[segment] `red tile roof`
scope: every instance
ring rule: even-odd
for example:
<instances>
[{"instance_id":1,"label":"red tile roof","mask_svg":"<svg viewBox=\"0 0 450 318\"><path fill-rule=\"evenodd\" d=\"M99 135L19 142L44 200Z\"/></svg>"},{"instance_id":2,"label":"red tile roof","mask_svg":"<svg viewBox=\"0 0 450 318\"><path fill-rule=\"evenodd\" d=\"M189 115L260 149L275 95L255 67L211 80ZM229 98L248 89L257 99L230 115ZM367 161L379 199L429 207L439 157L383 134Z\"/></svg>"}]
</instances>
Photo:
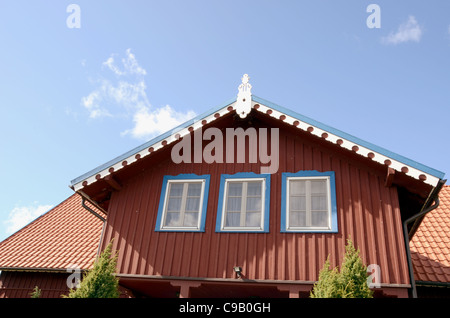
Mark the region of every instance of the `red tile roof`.
<instances>
[{"instance_id":1,"label":"red tile roof","mask_svg":"<svg viewBox=\"0 0 450 318\"><path fill-rule=\"evenodd\" d=\"M80 194L74 194L55 207L0 243L0 270L8 268L66 270L69 266L77 264L80 269L90 269L96 257L102 229L102 221L82 207ZM102 213L92 207L97 213Z\"/></svg>"},{"instance_id":2,"label":"red tile roof","mask_svg":"<svg viewBox=\"0 0 450 318\"><path fill-rule=\"evenodd\" d=\"M440 200L440 204L438 208L426 214L422 222L410 243L411 255L414 271L414 276L416 281L439 282L450 283L450 186L446 185L442 189L439 196Z\"/></svg>"}]
</instances>

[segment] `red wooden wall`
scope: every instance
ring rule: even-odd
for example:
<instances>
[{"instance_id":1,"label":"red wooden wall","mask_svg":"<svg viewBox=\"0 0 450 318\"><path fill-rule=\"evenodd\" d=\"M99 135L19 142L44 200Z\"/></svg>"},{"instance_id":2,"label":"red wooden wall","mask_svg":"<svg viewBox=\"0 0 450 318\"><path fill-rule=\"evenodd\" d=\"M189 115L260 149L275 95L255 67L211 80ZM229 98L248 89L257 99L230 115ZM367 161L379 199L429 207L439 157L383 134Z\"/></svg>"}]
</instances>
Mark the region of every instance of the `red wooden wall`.
<instances>
[{"instance_id":1,"label":"red wooden wall","mask_svg":"<svg viewBox=\"0 0 450 318\"><path fill-rule=\"evenodd\" d=\"M298 130L292 130L280 123L280 157L278 173L271 175L270 224L270 233L215 233L220 174L233 174L239 172L260 172L260 164L176 164L171 161L170 149L147 160L140 173L122 182L122 190L112 193L103 240L103 246L114 238L114 248L119 250L118 272L128 274L218 278L236 278L232 266L241 266L246 279L315 281L328 255L333 267L342 261L346 240L350 235L366 264L379 264L381 271L381 284L409 284L408 271L401 224L397 188L385 186L385 170L379 170L348 152L337 150L335 146ZM334 171L336 180L336 194L339 232L334 234L300 233L280 233L281 172L296 172L301 170ZM202 233L174 233L154 231L162 185L164 175L177 175L182 173L209 174L211 178L206 219L206 231ZM255 117L253 125L257 127L275 127L278 123ZM237 124L229 118L220 122L219 128L230 127Z\"/></svg>"},{"instance_id":2,"label":"red wooden wall","mask_svg":"<svg viewBox=\"0 0 450 318\"><path fill-rule=\"evenodd\" d=\"M69 292L66 281L69 274L62 273L46 272L2 271L0 278L0 298L30 298L31 294L36 286L41 290L40 298L60 298L62 294L67 295Z\"/></svg>"}]
</instances>

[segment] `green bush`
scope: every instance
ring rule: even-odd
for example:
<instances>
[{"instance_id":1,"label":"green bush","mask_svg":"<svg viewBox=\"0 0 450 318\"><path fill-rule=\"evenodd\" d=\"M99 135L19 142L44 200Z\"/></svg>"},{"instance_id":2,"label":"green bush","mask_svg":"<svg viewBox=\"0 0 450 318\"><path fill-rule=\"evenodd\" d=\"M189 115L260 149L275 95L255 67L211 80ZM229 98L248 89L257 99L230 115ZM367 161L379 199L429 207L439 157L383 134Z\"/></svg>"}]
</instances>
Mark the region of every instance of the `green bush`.
<instances>
[{"instance_id":1,"label":"green bush","mask_svg":"<svg viewBox=\"0 0 450 318\"><path fill-rule=\"evenodd\" d=\"M40 298L41 294L41 289L38 288L38 286L34 286L36 287L34 288L32 293L30 295L31 298Z\"/></svg>"},{"instance_id":2,"label":"green bush","mask_svg":"<svg viewBox=\"0 0 450 318\"><path fill-rule=\"evenodd\" d=\"M112 247L112 241L101 254L94 264L93 268L84 275L80 283L79 287L75 289L71 289L68 296L61 296L65 298L118 298L120 294L118 288L118 279L115 275L117 260L117 252L113 256L111 251Z\"/></svg>"},{"instance_id":3,"label":"green bush","mask_svg":"<svg viewBox=\"0 0 450 318\"><path fill-rule=\"evenodd\" d=\"M359 250L355 250L352 241L348 238L345 250L346 250L340 271L336 266L333 270L330 267L329 257L320 272L318 281L314 284L313 289L310 294L311 298L373 298L373 293L368 286L367 281L367 268L363 263L359 255Z\"/></svg>"}]
</instances>

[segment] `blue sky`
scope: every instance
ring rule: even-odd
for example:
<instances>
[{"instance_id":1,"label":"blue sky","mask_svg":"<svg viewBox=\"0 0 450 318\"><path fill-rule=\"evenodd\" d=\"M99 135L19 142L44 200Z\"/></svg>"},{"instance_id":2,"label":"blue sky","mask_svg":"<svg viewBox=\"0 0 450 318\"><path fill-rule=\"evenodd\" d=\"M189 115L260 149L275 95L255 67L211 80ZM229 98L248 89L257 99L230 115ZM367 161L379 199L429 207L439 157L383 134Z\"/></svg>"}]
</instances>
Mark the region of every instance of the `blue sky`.
<instances>
[{"instance_id":1,"label":"blue sky","mask_svg":"<svg viewBox=\"0 0 450 318\"><path fill-rule=\"evenodd\" d=\"M236 96L242 75L248 72L254 94L441 171L450 173L450 150L447 136L450 112L450 2L446 1L234 1L40 1L2 0L0 4L0 172L0 241L74 193L69 187L71 180L185 121ZM369 4L377 4L380 9L380 28L368 28L367 19L373 12L366 12ZM67 11L69 4L78 4L79 19L72 20L74 11ZM79 22L79 27L69 28L70 22Z\"/></svg>"}]
</instances>

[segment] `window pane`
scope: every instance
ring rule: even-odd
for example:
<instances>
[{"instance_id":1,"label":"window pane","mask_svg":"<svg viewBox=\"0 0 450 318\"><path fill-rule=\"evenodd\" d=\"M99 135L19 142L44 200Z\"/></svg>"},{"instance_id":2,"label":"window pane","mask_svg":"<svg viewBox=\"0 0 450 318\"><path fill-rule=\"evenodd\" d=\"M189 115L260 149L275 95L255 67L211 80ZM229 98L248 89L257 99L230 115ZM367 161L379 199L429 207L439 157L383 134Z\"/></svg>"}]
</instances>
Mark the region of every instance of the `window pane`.
<instances>
[{"instance_id":1,"label":"window pane","mask_svg":"<svg viewBox=\"0 0 450 318\"><path fill-rule=\"evenodd\" d=\"M241 197L229 197L227 200L227 211L236 212L240 212L241 210Z\"/></svg>"},{"instance_id":2,"label":"window pane","mask_svg":"<svg viewBox=\"0 0 450 318\"><path fill-rule=\"evenodd\" d=\"M196 196L200 197L201 195L202 184L200 183L190 183L188 188L188 192L187 195L190 196Z\"/></svg>"},{"instance_id":3,"label":"window pane","mask_svg":"<svg viewBox=\"0 0 450 318\"><path fill-rule=\"evenodd\" d=\"M172 196L182 196L183 192L183 188L184 184L182 183L171 183L170 186L170 190L169 195Z\"/></svg>"},{"instance_id":4,"label":"window pane","mask_svg":"<svg viewBox=\"0 0 450 318\"><path fill-rule=\"evenodd\" d=\"M306 181L298 180L291 180L289 185L290 191L290 195L305 195L306 193Z\"/></svg>"},{"instance_id":5,"label":"window pane","mask_svg":"<svg viewBox=\"0 0 450 318\"><path fill-rule=\"evenodd\" d=\"M328 178L316 177L291 177L288 181L289 188L288 193L287 211L289 218L287 221L287 230L291 229L300 231L309 229L313 230L316 228L329 228L330 214L331 213L329 203L330 184Z\"/></svg>"},{"instance_id":6,"label":"window pane","mask_svg":"<svg viewBox=\"0 0 450 318\"><path fill-rule=\"evenodd\" d=\"M247 212L251 211L260 212L261 210L261 198L259 197L248 197L247 200L246 210Z\"/></svg>"},{"instance_id":7,"label":"window pane","mask_svg":"<svg viewBox=\"0 0 450 318\"><path fill-rule=\"evenodd\" d=\"M326 194L327 192L327 181L325 180L311 180L311 193L314 194Z\"/></svg>"},{"instance_id":8,"label":"window pane","mask_svg":"<svg viewBox=\"0 0 450 318\"><path fill-rule=\"evenodd\" d=\"M326 212L313 212L311 216L311 225L315 227L328 227L328 213Z\"/></svg>"},{"instance_id":9,"label":"window pane","mask_svg":"<svg viewBox=\"0 0 450 318\"><path fill-rule=\"evenodd\" d=\"M228 195L231 196L241 196L242 194L242 182L229 182L228 185Z\"/></svg>"},{"instance_id":10,"label":"window pane","mask_svg":"<svg viewBox=\"0 0 450 318\"><path fill-rule=\"evenodd\" d=\"M251 213L246 213L246 222L245 226L254 227L259 227L261 223L261 215L258 211L258 213L253 212Z\"/></svg>"},{"instance_id":11,"label":"window pane","mask_svg":"<svg viewBox=\"0 0 450 318\"><path fill-rule=\"evenodd\" d=\"M231 213L229 211L226 215L226 227L239 227L240 225L240 213Z\"/></svg>"},{"instance_id":12,"label":"window pane","mask_svg":"<svg viewBox=\"0 0 450 318\"><path fill-rule=\"evenodd\" d=\"M185 213L184 218L184 226L195 227L197 226L198 222L198 217L199 213Z\"/></svg>"},{"instance_id":13,"label":"window pane","mask_svg":"<svg viewBox=\"0 0 450 318\"><path fill-rule=\"evenodd\" d=\"M169 213L171 212L167 213L165 222L164 226L179 226L180 217L180 213Z\"/></svg>"},{"instance_id":14,"label":"window pane","mask_svg":"<svg viewBox=\"0 0 450 318\"><path fill-rule=\"evenodd\" d=\"M200 226L199 222L201 218L202 194L203 194L205 181L201 179L177 180L169 180L166 187L167 191L165 205L161 217L161 223L159 226L162 231L165 227L169 230L183 230L183 227L190 230L195 229L200 230L199 226Z\"/></svg>"},{"instance_id":15,"label":"window pane","mask_svg":"<svg viewBox=\"0 0 450 318\"><path fill-rule=\"evenodd\" d=\"M188 212L197 212L199 211L200 199L199 197L195 197L191 198L189 196L186 200L186 204L185 211Z\"/></svg>"},{"instance_id":16,"label":"window pane","mask_svg":"<svg viewBox=\"0 0 450 318\"><path fill-rule=\"evenodd\" d=\"M305 227L306 225L306 212L291 212L290 215L289 226L292 227Z\"/></svg>"},{"instance_id":17,"label":"window pane","mask_svg":"<svg viewBox=\"0 0 450 318\"><path fill-rule=\"evenodd\" d=\"M180 197L177 197L173 198L169 198L168 202L167 211L170 212L178 212L181 210L181 206L182 198Z\"/></svg>"},{"instance_id":18,"label":"window pane","mask_svg":"<svg viewBox=\"0 0 450 318\"><path fill-rule=\"evenodd\" d=\"M256 182L248 182L247 187L247 195L250 196L261 196L261 194L262 182L260 181Z\"/></svg>"},{"instance_id":19,"label":"window pane","mask_svg":"<svg viewBox=\"0 0 450 318\"><path fill-rule=\"evenodd\" d=\"M326 211L328 207L327 206L327 197L325 196L312 196L311 199L311 210L315 211L319 210L320 211Z\"/></svg>"},{"instance_id":20,"label":"window pane","mask_svg":"<svg viewBox=\"0 0 450 318\"><path fill-rule=\"evenodd\" d=\"M297 197L290 197L289 202L290 207L290 211L305 211L306 209L306 197L304 196L299 196Z\"/></svg>"},{"instance_id":21,"label":"window pane","mask_svg":"<svg viewBox=\"0 0 450 318\"><path fill-rule=\"evenodd\" d=\"M261 224L263 200L262 196L263 194L263 181L257 180L247 180L245 181L227 181L227 190L226 197L225 218L223 227L246 228L244 227L260 228Z\"/></svg>"}]
</instances>

